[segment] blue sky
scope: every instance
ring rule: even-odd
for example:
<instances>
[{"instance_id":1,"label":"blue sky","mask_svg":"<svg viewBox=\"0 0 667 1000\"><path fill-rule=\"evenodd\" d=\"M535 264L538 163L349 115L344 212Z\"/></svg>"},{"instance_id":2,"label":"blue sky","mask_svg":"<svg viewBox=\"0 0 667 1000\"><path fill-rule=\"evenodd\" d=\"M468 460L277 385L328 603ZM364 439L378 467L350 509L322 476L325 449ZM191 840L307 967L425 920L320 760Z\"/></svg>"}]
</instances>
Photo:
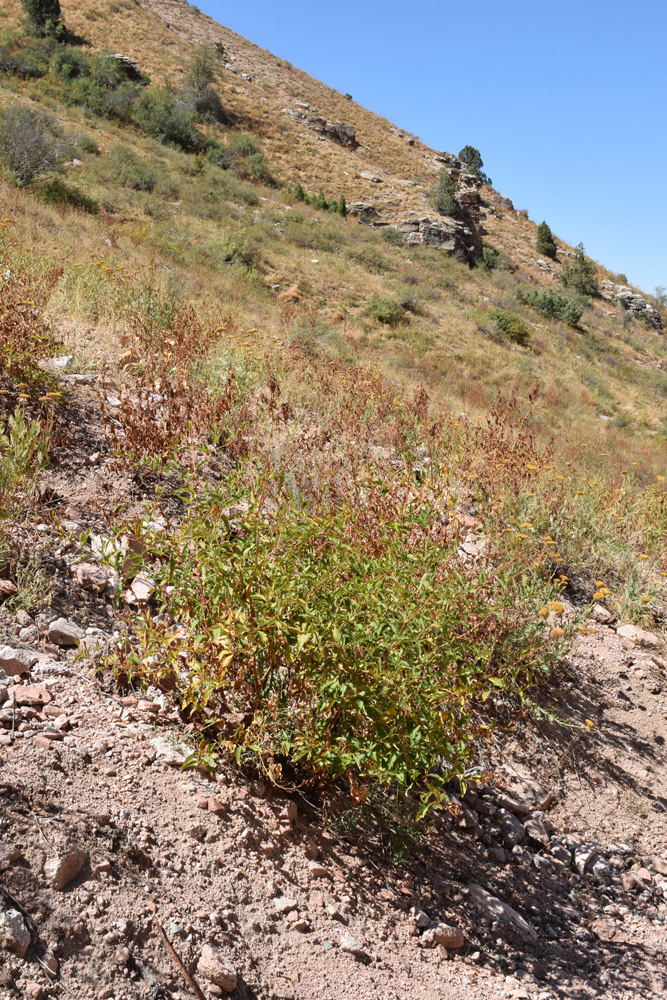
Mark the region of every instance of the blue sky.
<instances>
[{"instance_id":1,"label":"blue sky","mask_svg":"<svg viewBox=\"0 0 667 1000\"><path fill-rule=\"evenodd\" d=\"M467 142L479 148L495 187L538 222L545 218L557 234L571 243L583 241L589 254L649 292L658 284L667 285L667 204L662 183L667 163L666 70L667 4L640 0L631 5L613 0L568 0L545 4L521 0L461 2L359 3L313 4L304 0L283 4L261 0L239 3L198 0L200 7L223 24L302 69L415 134L432 147L457 152Z\"/></svg>"}]
</instances>

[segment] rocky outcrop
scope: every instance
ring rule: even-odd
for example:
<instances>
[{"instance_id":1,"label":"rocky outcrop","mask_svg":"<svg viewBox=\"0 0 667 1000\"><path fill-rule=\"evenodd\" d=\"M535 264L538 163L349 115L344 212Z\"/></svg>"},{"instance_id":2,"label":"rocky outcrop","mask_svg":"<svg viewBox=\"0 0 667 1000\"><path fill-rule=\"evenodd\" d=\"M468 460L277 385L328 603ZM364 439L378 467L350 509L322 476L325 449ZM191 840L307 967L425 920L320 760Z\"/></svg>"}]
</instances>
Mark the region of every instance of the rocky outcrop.
<instances>
[{"instance_id":1,"label":"rocky outcrop","mask_svg":"<svg viewBox=\"0 0 667 1000\"><path fill-rule=\"evenodd\" d=\"M283 109L283 113L293 121L301 123L306 127L335 140L343 146L352 149L357 149L360 145L356 138L356 129L352 126L341 123L331 122L321 117L314 115L308 115L292 109Z\"/></svg>"},{"instance_id":2,"label":"rocky outcrop","mask_svg":"<svg viewBox=\"0 0 667 1000\"><path fill-rule=\"evenodd\" d=\"M473 263L481 253L482 245L480 232L474 225L467 222L439 216L430 216L422 217L409 215L394 223L388 223L403 234L405 241L411 245L426 244L448 252L467 263ZM387 226L386 222L369 222L373 227Z\"/></svg>"},{"instance_id":3,"label":"rocky outcrop","mask_svg":"<svg viewBox=\"0 0 667 1000\"><path fill-rule=\"evenodd\" d=\"M662 319L658 310L642 296L628 286L617 284L609 280L600 282L600 290L605 297L613 300L629 311L638 314L643 314L649 324L658 332L663 333Z\"/></svg>"}]
</instances>

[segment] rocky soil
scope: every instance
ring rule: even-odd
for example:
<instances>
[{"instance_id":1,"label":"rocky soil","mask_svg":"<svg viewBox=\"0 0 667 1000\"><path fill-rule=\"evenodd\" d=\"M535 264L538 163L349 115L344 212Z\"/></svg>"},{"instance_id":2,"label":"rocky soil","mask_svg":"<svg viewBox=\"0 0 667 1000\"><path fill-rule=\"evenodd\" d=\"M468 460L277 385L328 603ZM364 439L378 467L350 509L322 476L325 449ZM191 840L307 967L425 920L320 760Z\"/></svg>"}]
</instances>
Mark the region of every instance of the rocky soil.
<instances>
[{"instance_id":1,"label":"rocky soil","mask_svg":"<svg viewBox=\"0 0 667 1000\"><path fill-rule=\"evenodd\" d=\"M435 818L412 851L367 825L363 808L339 801L327 824L317 803L286 798L219 765L214 775L180 767L194 748L194 734L162 691L122 691L103 667L103 651L125 637L137 607L150 610L150 580L139 580L117 611L114 576L98 562L106 513L119 503L136 514L145 499L139 484L107 465L92 391L80 386L77 406L83 407L44 481L39 519L21 529L53 578L53 605L34 616L0 607L0 999L66 997L116 1000L203 997L402 1000L493 996L523 998L662 997L667 990L667 788L665 673L661 637L616 622L599 606L563 669L543 695L548 717L516 727L509 717L479 763L489 780L451 791L451 809Z\"/></svg>"}]
</instances>

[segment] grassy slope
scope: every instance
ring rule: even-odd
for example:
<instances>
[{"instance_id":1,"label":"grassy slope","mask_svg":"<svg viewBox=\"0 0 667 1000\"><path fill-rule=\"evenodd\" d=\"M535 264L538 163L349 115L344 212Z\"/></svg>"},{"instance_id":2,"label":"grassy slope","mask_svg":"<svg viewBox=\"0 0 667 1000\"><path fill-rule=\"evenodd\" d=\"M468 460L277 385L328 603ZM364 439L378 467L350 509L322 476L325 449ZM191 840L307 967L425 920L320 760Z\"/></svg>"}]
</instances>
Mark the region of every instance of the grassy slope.
<instances>
[{"instance_id":1,"label":"grassy slope","mask_svg":"<svg viewBox=\"0 0 667 1000\"><path fill-rule=\"evenodd\" d=\"M96 258L136 274L135 282L156 281L208 307L220 306L240 328L253 328L249 353L287 337L381 370L400 383L425 385L432 397L475 414L484 412L497 391L515 384L522 393L540 383L535 413L538 430L555 434L569 458L587 445L606 469L638 461L648 476L661 469L666 432L667 344L637 319L629 321L602 298L585 311L581 333L515 304L516 283L558 288L557 278L543 274L535 264L535 225L519 213L505 207L494 191L485 189L487 242L505 252L517 267L516 273L471 271L432 249L390 245L369 228L306 208L290 209L279 189L256 189L260 203L248 206L224 185L221 172L208 164L197 174L191 158L117 126L60 106L53 83L4 81L0 101L36 99L54 109L70 129L95 136L102 155L89 157L67 179L100 202L104 210L97 218L54 207L2 185L3 208L35 251L62 260L66 272L51 305L78 347L85 343L85 328L92 328L96 352L112 356L119 350L112 336L123 327L122 273L104 272L85 263ZM220 68L218 90L235 129L260 135L273 172L284 185L299 178L309 191L322 185L329 196L343 191L348 201L374 199L381 215L394 217L403 211L429 212L425 196L438 167L431 150L380 118L177 0L147 0L142 4L64 0L63 12L69 27L93 47L121 51L137 60L156 83L178 79L193 43L222 41L237 73ZM360 148L352 152L292 122L281 109L293 107L303 100L322 116L356 126ZM143 193L118 186L107 153L119 145L131 146L159 177L154 194ZM525 348L493 338L489 310L497 306L515 309L533 326L531 345ZM419 309L393 330L368 317L365 310L372 294L415 297ZM15 26L20 18L19 0L9 0L0 16L0 28ZM297 283L300 302L286 304L269 291L270 284L284 289ZM240 244L255 260L250 269L224 260ZM360 178L361 169L384 174L382 186Z\"/></svg>"}]
</instances>

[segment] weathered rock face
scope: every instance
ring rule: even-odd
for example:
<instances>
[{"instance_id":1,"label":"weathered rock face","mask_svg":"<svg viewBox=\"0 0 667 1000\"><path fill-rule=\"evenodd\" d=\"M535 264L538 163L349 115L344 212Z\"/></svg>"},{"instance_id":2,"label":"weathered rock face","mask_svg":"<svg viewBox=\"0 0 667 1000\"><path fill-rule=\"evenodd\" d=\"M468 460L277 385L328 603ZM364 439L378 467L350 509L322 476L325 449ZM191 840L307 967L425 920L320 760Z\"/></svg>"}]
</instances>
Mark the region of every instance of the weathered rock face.
<instances>
[{"instance_id":1,"label":"weathered rock face","mask_svg":"<svg viewBox=\"0 0 667 1000\"><path fill-rule=\"evenodd\" d=\"M393 225L395 229L404 234L404 239L411 245L426 244L448 252L465 262L471 263L480 255L482 247L481 235L478 230L465 222L441 216L429 217L421 217L408 216Z\"/></svg>"},{"instance_id":2,"label":"weathered rock face","mask_svg":"<svg viewBox=\"0 0 667 1000\"><path fill-rule=\"evenodd\" d=\"M649 323L659 332L663 333L662 321L659 311L650 303L640 295L629 287L606 280L600 283L600 290L605 297L610 298L629 311L644 315Z\"/></svg>"},{"instance_id":3,"label":"weathered rock face","mask_svg":"<svg viewBox=\"0 0 667 1000\"><path fill-rule=\"evenodd\" d=\"M350 149L357 149L360 144L356 139L356 128L342 123L331 122L319 116L313 115L307 115L291 109L283 109L283 111L291 120L302 123L306 127L329 137Z\"/></svg>"}]
</instances>

